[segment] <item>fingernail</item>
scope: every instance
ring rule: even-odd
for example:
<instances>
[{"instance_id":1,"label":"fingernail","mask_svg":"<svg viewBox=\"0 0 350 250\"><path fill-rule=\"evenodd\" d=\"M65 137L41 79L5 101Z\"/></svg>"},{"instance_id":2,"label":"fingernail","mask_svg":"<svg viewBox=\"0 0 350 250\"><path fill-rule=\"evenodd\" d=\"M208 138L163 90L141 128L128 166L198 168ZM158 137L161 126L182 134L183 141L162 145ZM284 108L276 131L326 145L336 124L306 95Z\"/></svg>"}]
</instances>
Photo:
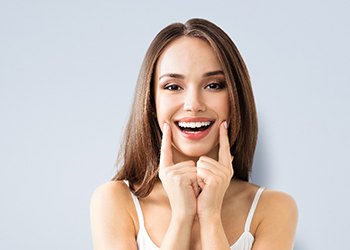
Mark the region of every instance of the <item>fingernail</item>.
<instances>
[{"instance_id":1,"label":"fingernail","mask_svg":"<svg viewBox=\"0 0 350 250\"><path fill-rule=\"evenodd\" d=\"M163 130L166 131L164 130L168 129L168 125L169 124L165 123L163 125Z\"/></svg>"},{"instance_id":2,"label":"fingernail","mask_svg":"<svg viewBox=\"0 0 350 250\"><path fill-rule=\"evenodd\" d=\"M224 121L224 126L227 130L228 125L227 127L227 121Z\"/></svg>"}]
</instances>

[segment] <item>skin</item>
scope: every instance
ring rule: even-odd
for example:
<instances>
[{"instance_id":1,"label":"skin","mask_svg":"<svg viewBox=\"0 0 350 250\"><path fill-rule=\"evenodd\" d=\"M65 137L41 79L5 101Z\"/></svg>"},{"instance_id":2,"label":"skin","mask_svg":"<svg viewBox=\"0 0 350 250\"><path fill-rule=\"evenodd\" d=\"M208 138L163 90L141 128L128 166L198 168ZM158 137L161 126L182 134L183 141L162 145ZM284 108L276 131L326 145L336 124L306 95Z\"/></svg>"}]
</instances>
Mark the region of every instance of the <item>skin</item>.
<instances>
[{"instance_id":1,"label":"skin","mask_svg":"<svg viewBox=\"0 0 350 250\"><path fill-rule=\"evenodd\" d=\"M195 161L201 156L206 155L217 160L219 131L219 127L222 122L228 119L229 113L229 99L224 77L221 66L216 55L208 44L200 39L196 39L183 37L172 42L161 55L156 66L154 87L155 91L155 100L158 122L162 129L164 122L169 125L173 134L173 155L175 163L186 160L190 158ZM175 122L183 117L204 117L215 121L209 134L204 138L200 140L188 140L183 137Z\"/></svg>"},{"instance_id":2,"label":"skin","mask_svg":"<svg viewBox=\"0 0 350 250\"><path fill-rule=\"evenodd\" d=\"M156 68L155 95L158 123L163 124L163 136L160 163L159 177L168 196L172 213L170 224L160 248L169 249L176 245L177 249L188 249L190 245L190 239L193 222L198 217L200 233L205 235L211 232L212 226L217 224L221 225L221 209L224 196L233 174L229 142L224 120L228 119L229 109L228 91L223 82L224 78L221 66L215 54L209 45L200 39L186 38L180 38L172 43L163 53L160 57ZM204 117L214 121L208 135L199 140L190 140L184 137L176 124L177 120L185 117ZM227 248L229 245L222 226L218 226L216 237L219 245L200 244L205 248L210 249L221 246ZM184 240L177 244L179 235ZM202 190L199 195L198 185Z\"/></svg>"},{"instance_id":3,"label":"skin","mask_svg":"<svg viewBox=\"0 0 350 250\"><path fill-rule=\"evenodd\" d=\"M226 88L217 89L214 83L223 82L225 78L221 74L205 77L205 73L220 71L221 67L214 52L207 43L197 38L182 37L169 45L162 54L156 66L155 96L158 122L163 132L160 161L159 176L161 180L146 198L139 199L145 219L145 227L153 242L162 249L228 249L242 234L246 217L258 187L253 184L230 178L234 175L231 165L232 158L230 154L226 123L229 112L227 92ZM136 236L140 227L130 192L124 183L113 181L102 185L95 190L91 199L91 220L94 249L137 249ZM292 249L297 220L297 208L292 198L286 194L266 189L260 199L252 221L250 231L255 238L253 250L275 250ZM195 141L184 138L174 122L178 119L191 116L207 117L215 121L210 132L205 138ZM180 75L182 77L164 76L170 73Z\"/></svg>"}]
</instances>

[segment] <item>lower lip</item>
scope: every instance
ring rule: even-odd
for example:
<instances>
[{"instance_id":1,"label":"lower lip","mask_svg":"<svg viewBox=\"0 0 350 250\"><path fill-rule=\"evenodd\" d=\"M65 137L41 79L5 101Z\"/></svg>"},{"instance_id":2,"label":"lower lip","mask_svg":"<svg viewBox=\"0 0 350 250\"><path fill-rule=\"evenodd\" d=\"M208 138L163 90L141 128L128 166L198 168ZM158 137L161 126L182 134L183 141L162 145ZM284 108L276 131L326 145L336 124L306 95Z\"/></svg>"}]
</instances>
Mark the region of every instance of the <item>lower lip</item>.
<instances>
[{"instance_id":1,"label":"lower lip","mask_svg":"<svg viewBox=\"0 0 350 250\"><path fill-rule=\"evenodd\" d=\"M184 131L179 128L178 128L183 136L187 138L187 139L194 140L199 140L205 137L210 131L212 127L211 125L209 128L203 131L194 132L196 133Z\"/></svg>"}]
</instances>

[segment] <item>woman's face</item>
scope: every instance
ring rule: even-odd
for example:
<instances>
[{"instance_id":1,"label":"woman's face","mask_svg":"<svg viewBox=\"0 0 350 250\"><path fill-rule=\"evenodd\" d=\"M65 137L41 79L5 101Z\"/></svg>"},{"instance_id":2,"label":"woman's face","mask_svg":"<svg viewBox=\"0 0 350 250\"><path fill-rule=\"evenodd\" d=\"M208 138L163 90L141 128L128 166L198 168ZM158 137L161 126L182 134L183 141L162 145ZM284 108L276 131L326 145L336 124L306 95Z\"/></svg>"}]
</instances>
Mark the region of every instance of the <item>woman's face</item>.
<instances>
[{"instance_id":1,"label":"woman's face","mask_svg":"<svg viewBox=\"0 0 350 250\"><path fill-rule=\"evenodd\" d=\"M219 127L222 122L228 119L229 113L229 102L228 93L222 68L216 55L210 45L206 42L198 38L182 37L173 42L165 48L158 60L156 65L154 83L156 112L159 125L162 129L165 122L171 126L173 147L173 157L175 162L181 161L187 158L196 158L205 155L217 159L219 135Z\"/></svg>"}]
</instances>

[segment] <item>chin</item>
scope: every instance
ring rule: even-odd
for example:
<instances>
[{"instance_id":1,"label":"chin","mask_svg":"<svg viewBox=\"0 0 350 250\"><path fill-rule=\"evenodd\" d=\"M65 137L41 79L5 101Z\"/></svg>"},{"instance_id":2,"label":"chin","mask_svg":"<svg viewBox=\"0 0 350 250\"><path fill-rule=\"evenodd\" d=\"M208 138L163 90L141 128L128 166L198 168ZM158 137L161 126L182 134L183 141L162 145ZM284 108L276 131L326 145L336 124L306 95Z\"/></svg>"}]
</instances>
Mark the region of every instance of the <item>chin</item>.
<instances>
[{"instance_id":1,"label":"chin","mask_svg":"<svg viewBox=\"0 0 350 250\"><path fill-rule=\"evenodd\" d=\"M209 156L214 153L213 152L212 149L207 149L203 147L196 146L190 147L186 146L188 147L177 147L177 150L178 152L186 157L191 158L198 158L202 156Z\"/></svg>"}]
</instances>

